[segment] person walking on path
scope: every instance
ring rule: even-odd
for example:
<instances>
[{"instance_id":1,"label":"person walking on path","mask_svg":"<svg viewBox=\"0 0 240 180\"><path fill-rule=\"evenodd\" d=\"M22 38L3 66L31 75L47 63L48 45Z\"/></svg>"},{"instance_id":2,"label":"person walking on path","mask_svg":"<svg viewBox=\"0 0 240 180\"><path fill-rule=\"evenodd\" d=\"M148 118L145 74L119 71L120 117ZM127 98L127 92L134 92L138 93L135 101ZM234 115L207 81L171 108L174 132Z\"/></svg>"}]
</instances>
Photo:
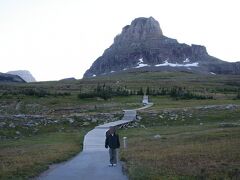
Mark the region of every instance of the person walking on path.
<instances>
[{"instance_id":1,"label":"person walking on path","mask_svg":"<svg viewBox=\"0 0 240 180\"><path fill-rule=\"evenodd\" d=\"M109 166L116 166L117 162L117 148L121 147L120 146L119 136L116 134L116 130L115 127L110 127L110 129L106 132L105 147L105 148L109 148L110 162Z\"/></svg>"}]
</instances>

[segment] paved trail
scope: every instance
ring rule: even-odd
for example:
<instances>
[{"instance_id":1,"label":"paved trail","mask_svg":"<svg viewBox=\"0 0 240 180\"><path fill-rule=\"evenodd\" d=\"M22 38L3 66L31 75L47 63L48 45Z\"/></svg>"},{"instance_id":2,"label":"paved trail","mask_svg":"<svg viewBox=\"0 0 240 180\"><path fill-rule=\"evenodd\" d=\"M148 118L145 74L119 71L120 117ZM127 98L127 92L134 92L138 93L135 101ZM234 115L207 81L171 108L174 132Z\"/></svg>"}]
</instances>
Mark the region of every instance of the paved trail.
<instances>
[{"instance_id":1,"label":"paved trail","mask_svg":"<svg viewBox=\"0 0 240 180\"><path fill-rule=\"evenodd\" d=\"M108 149L104 148L105 140L105 133L109 128L111 126L115 126L131 122L131 121L135 120L136 116L136 111L150 107L152 104L150 103L142 108L131 110L124 110L124 116L121 120L100 125L96 127L85 135L84 140L83 147L83 151L76 156L72 159L64 163L59 164L54 168L52 168L43 173L36 179L41 180L128 180L127 176L122 173L122 169L121 162L115 167L108 167L109 159Z\"/></svg>"}]
</instances>

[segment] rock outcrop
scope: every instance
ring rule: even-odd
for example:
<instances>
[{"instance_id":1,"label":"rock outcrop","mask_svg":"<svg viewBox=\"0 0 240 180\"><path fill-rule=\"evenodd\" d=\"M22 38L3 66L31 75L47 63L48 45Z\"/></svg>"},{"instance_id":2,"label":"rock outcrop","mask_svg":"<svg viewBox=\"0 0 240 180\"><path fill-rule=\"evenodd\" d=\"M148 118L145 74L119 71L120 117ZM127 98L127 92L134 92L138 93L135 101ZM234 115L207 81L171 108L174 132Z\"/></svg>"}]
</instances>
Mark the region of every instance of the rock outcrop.
<instances>
[{"instance_id":1,"label":"rock outcrop","mask_svg":"<svg viewBox=\"0 0 240 180\"><path fill-rule=\"evenodd\" d=\"M24 81L29 82L36 82L35 78L33 76L29 71L25 70L17 70L15 71L11 71L7 72L8 74L17 75L21 77Z\"/></svg>"},{"instance_id":2,"label":"rock outcrop","mask_svg":"<svg viewBox=\"0 0 240 180\"><path fill-rule=\"evenodd\" d=\"M121 33L114 38L114 43L109 48L104 51L103 55L96 60L89 69L85 72L84 77L91 77L122 71L130 70L132 71L142 69L151 71L152 70L156 71L178 69L180 70L195 71L203 73L226 74L240 74L240 63L229 63L216 58L209 55L205 47L198 45L189 45L180 43L175 39L164 36L159 24L153 17L147 18L140 17L134 20L128 25L123 28Z\"/></svg>"}]
</instances>

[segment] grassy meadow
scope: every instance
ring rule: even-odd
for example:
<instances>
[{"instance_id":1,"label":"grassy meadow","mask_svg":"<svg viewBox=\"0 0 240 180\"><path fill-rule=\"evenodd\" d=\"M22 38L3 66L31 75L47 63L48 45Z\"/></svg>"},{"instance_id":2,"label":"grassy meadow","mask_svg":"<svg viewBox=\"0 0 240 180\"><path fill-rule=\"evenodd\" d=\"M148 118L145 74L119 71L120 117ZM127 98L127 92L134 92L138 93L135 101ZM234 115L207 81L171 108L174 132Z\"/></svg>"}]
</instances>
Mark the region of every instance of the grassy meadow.
<instances>
[{"instance_id":1,"label":"grassy meadow","mask_svg":"<svg viewBox=\"0 0 240 180\"><path fill-rule=\"evenodd\" d=\"M130 72L123 74L113 74L109 76L90 78L74 81L42 82L22 84L14 83L8 83L0 84L0 179L28 179L36 176L54 163L63 161L75 155L81 151L84 134L99 124L117 120L122 117L124 109L133 109L142 106L141 102L142 96L140 90L145 91L158 92L164 89L169 89L167 94L153 94L149 96L154 105L150 108L139 112L140 121L126 128L119 130L120 137L128 136L128 149L121 149L121 158L125 163L125 169L130 179L235 179L239 177L240 161L239 145L240 119L240 76L206 75L201 75L182 72ZM94 93L98 86L102 88L101 93L107 94L111 89L112 96L104 99L96 94L90 98L80 98L79 94ZM172 96L172 91L174 87L183 88L185 92L180 91ZM186 92L191 92L194 96L181 96Z\"/></svg>"},{"instance_id":2,"label":"grassy meadow","mask_svg":"<svg viewBox=\"0 0 240 180\"><path fill-rule=\"evenodd\" d=\"M127 137L128 141L126 150L122 148L120 156L124 164L124 168L130 179L134 180L149 179L155 180L170 179L224 179L239 179L240 177L240 120L240 101L227 98L219 98L203 100L177 100L164 96L166 97L149 97L154 104L151 108L139 112L140 121L126 128L119 131L121 137Z\"/></svg>"},{"instance_id":3,"label":"grassy meadow","mask_svg":"<svg viewBox=\"0 0 240 180\"><path fill-rule=\"evenodd\" d=\"M88 129L77 130L70 132L59 132L45 133L40 135L36 135L31 137L25 137L18 140L11 140L5 141L0 144L0 159L1 157L0 166L0 179L28 179L37 175L41 172L48 169L48 166L53 163L58 163L62 161L66 160L78 153L82 148L82 144L84 135Z\"/></svg>"},{"instance_id":4,"label":"grassy meadow","mask_svg":"<svg viewBox=\"0 0 240 180\"><path fill-rule=\"evenodd\" d=\"M220 128L216 125L207 125L205 126L174 126L166 128L167 127L149 127L146 129L122 130L121 135L129 137L128 140L128 148L121 151L121 159L126 163L125 167L130 179L180 179L239 179L239 163L240 157L239 152L240 144L239 140L240 134L240 128ZM155 134L159 134L160 138L154 138Z\"/></svg>"}]
</instances>

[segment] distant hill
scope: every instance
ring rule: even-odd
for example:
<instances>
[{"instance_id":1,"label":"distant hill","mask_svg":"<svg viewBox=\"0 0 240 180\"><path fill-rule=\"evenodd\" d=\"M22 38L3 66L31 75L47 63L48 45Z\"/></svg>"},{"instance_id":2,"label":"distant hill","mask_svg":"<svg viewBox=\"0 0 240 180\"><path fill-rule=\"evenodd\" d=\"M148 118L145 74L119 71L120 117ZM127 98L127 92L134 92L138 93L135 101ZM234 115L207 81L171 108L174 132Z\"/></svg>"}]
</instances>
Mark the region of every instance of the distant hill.
<instances>
[{"instance_id":1,"label":"distant hill","mask_svg":"<svg viewBox=\"0 0 240 180\"><path fill-rule=\"evenodd\" d=\"M25 81L20 77L19 76L5 73L0 73L0 83L3 82L14 82L25 83Z\"/></svg>"},{"instance_id":2,"label":"distant hill","mask_svg":"<svg viewBox=\"0 0 240 180\"><path fill-rule=\"evenodd\" d=\"M92 77L124 71L142 71L140 70L149 71L185 71L202 73L207 74L240 74L240 62L234 63L230 63L211 56L207 52L206 47L199 45L189 45L180 43L175 39L164 36L159 24L153 17L147 18L141 17L134 20L128 25L123 28L121 33L114 38L114 43L109 48L104 51L103 55L99 57L85 73L83 77Z\"/></svg>"},{"instance_id":3,"label":"distant hill","mask_svg":"<svg viewBox=\"0 0 240 180\"><path fill-rule=\"evenodd\" d=\"M6 73L8 74L17 75L19 76L27 82L36 82L35 78L33 76L29 71L25 70L18 70L14 71L10 71Z\"/></svg>"},{"instance_id":4,"label":"distant hill","mask_svg":"<svg viewBox=\"0 0 240 180\"><path fill-rule=\"evenodd\" d=\"M63 81L67 82L70 81L68 82L74 81L78 80L77 79L73 77L69 77L71 78L65 78L58 81Z\"/></svg>"}]
</instances>

